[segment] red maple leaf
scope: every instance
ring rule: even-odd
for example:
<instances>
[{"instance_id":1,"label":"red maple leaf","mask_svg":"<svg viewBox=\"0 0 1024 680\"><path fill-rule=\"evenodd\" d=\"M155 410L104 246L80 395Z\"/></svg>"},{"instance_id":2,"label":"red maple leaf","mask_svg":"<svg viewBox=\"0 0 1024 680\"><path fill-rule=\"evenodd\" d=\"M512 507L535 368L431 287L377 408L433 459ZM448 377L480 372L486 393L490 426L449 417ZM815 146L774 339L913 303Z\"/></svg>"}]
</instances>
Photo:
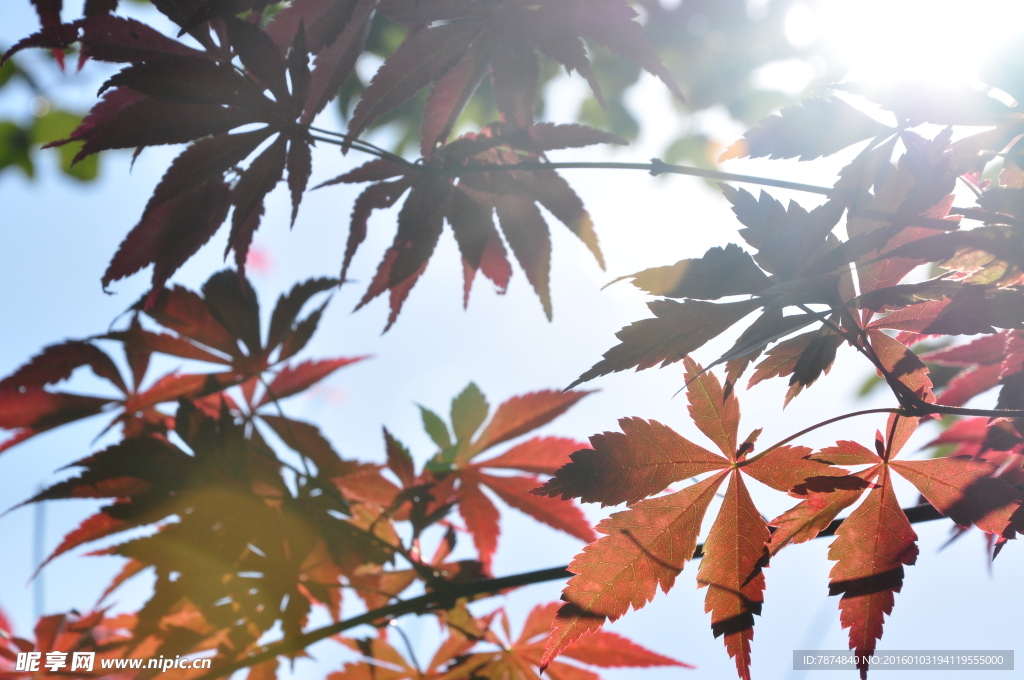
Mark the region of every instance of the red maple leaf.
<instances>
[{"instance_id":1,"label":"red maple leaf","mask_svg":"<svg viewBox=\"0 0 1024 680\"><path fill-rule=\"evenodd\" d=\"M589 214L568 184L553 170L516 171L512 169L484 172L480 165L499 165L509 168L523 162L535 163L545 160L545 151L604 143L625 143L614 135L580 125L537 124L521 130L495 123L477 134L468 134L435 150L422 166L382 159L373 161L324 184L374 182L355 201L341 277L344 281L351 261L367 233L368 219L374 210L393 206L408 190L409 194L398 216L398 232L357 308L390 290L389 328L394 323L408 294L425 269L447 221L451 227L463 258L465 304L478 270L504 292L511 275L505 244L509 246L536 292L549 319L552 313L549 286L550 236L537 204L549 210L588 246L603 267L603 261ZM496 212L504 243L491 217Z\"/></svg>"},{"instance_id":2,"label":"red maple leaf","mask_svg":"<svg viewBox=\"0 0 1024 680\"><path fill-rule=\"evenodd\" d=\"M727 395L718 379L687 357L685 363L690 417L721 452L721 456L688 441L660 423L631 419L620 420L624 434L608 433L591 438L595 450L575 452L570 463L536 493L610 504L628 502L633 506L599 523L596 530L604 536L584 549L568 566L573 575L562 594L565 603L556 616L543 660L546 665L582 636L598 631L606 619L615 620L631 609L645 607L659 587L667 593L687 561L693 558L703 518L719 487L728 480L723 503L705 543L697 582L708 589L705 601L715 637L722 636L742 678L748 678L754 614L760 614L770 533L767 525L751 502L741 472L775 488L791 492L816 479L844 475L809 457L810 450L779 446L749 460L759 429L742 442L738 441L739 405L734 392ZM709 471L712 475L682 490L641 500L664 490L668 485Z\"/></svg>"}]
</instances>

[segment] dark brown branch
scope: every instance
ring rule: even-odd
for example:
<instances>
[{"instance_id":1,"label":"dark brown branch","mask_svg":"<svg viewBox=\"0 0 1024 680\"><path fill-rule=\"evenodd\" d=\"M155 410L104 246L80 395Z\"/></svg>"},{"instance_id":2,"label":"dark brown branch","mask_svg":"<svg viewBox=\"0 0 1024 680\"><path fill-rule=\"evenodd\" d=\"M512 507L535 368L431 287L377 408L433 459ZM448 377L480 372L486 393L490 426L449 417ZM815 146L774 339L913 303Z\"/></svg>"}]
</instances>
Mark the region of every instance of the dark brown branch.
<instances>
[{"instance_id":1,"label":"dark brown branch","mask_svg":"<svg viewBox=\"0 0 1024 680\"><path fill-rule=\"evenodd\" d=\"M267 645L245 658L213 669L197 680L213 680L278 656L292 654L324 639L358 626L377 623L411 613L421 614L453 606L456 600L477 595L493 595L508 589L569 578L574 575L563 566L503 577L451 584L442 591L433 591L412 599L397 602L336 623L313 630L297 637ZM910 523L918 523L944 518L942 514L929 503L903 509ZM834 535L845 519L835 519L818 534L818 538ZM703 555L703 544L698 544L692 559L700 559Z\"/></svg>"}]
</instances>

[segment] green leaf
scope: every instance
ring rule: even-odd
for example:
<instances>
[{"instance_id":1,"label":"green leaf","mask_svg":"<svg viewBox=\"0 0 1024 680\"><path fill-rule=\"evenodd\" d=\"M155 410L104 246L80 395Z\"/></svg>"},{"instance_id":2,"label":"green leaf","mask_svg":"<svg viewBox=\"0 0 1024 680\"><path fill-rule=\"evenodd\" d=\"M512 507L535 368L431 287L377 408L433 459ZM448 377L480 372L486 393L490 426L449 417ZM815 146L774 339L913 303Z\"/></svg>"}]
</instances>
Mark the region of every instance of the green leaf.
<instances>
[{"instance_id":1,"label":"green leaf","mask_svg":"<svg viewBox=\"0 0 1024 680\"><path fill-rule=\"evenodd\" d=\"M434 412L418 404L420 410L424 428L434 443L443 450L451 446L451 441L449 432L447 427L443 420Z\"/></svg>"},{"instance_id":2,"label":"green leaf","mask_svg":"<svg viewBox=\"0 0 1024 680\"><path fill-rule=\"evenodd\" d=\"M34 168L29 155L29 137L24 130L14 123L9 121L0 121L0 171L12 166L17 166L30 178L34 176Z\"/></svg>"},{"instance_id":3,"label":"green leaf","mask_svg":"<svg viewBox=\"0 0 1024 680\"><path fill-rule=\"evenodd\" d=\"M31 132L32 143L43 145L66 139L81 123L82 117L65 111L55 109L37 118ZM98 155L90 155L73 165L73 160L81 149L83 142L71 142L55 148L59 156L61 169L66 175L81 181L90 181L98 176Z\"/></svg>"},{"instance_id":4,"label":"green leaf","mask_svg":"<svg viewBox=\"0 0 1024 680\"><path fill-rule=\"evenodd\" d=\"M433 473L441 473L450 472L455 466L455 462L459 447L455 445L452 445L443 449L427 462L424 469Z\"/></svg>"},{"instance_id":5,"label":"green leaf","mask_svg":"<svg viewBox=\"0 0 1024 680\"><path fill-rule=\"evenodd\" d=\"M471 382L452 402L451 411L452 428L458 442L468 442L483 423L489 413L489 406L483 394L475 384Z\"/></svg>"},{"instance_id":6,"label":"green leaf","mask_svg":"<svg viewBox=\"0 0 1024 680\"><path fill-rule=\"evenodd\" d=\"M9 60L0 67L0 89L9 82L18 71L18 68L13 60Z\"/></svg>"}]
</instances>

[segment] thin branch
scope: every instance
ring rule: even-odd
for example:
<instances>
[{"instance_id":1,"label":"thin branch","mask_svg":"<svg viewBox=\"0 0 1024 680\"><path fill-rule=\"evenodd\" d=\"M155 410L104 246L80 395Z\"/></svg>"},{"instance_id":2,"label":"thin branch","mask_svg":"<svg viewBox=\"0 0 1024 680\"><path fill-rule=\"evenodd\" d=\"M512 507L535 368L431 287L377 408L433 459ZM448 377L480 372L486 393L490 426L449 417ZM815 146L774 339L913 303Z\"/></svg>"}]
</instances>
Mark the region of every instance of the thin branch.
<instances>
[{"instance_id":1,"label":"thin branch","mask_svg":"<svg viewBox=\"0 0 1024 680\"><path fill-rule=\"evenodd\" d=\"M679 174L715 180L759 185L852 200L856 197L854 191L833 187L827 187L761 177L666 163L656 158L647 163L608 162L525 162L510 164L488 164L462 165L455 167L434 167L418 162L413 162L362 139L345 134L311 126L306 126L314 140L350 148L398 163L418 172L442 174L452 177L481 172L571 169L609 169L646 171L653 176L664 174ZM1012 216L994 213L973 207L952 207L948 214L962 216L974 220L1024 226L1024 222ZM914 218L914 225L945 229L949 228L948 222L942 219L919 216ZM880 220L894 216L890 213L862 208L854 209L854 215ZM881 136L887 139L890 135Z\"/></svg>"},{"instance_id":2,"label":"thin branch","mask_svg":"<svg viewBox=\"0 0 1024 680\"><path fill-rule=\"evenodd\" d=\"M654 176L665 174L679 174L717 180L766 186L822 195L832 198L855 199L855 193L846 189L821 186L666 163L656 158L647 163L607 162L526 162L511 164L484 164L437 168L418 162L412 162L365 140L342 133L312 126L306 126L315 140L340 146L344 146L400 164L419 172L442 174L453 177L481 172L571 169L612 169L645 171ZM973 220L1024 226L1024 221L1009 215L994 213L975 207L954 207L948 213L952 215L960 215ZM918 216L914 220L915 225L949 229L948 222L941 219ZM856 215L876 219L884 219L893 215L880 211L861 208L854 211ZM886 139L892 135L886 134L879 137ZM873 143L864 150L872 149Z\"/></svg>"},{"instance_id":3,"label":"thin branch","mask_svg":"<svg viewBox=\"0 0 1024 680\"><path fill-rule=\"evenodd\" d=\"M422 614L452 606L457 599L479 595L493 595L512 588L570 578L573 574L566 565L498 578L451 584L443 591L432 592L370 611L363 614L316 629L296 637L268 645L245 658L220 666L201 676L196 680L213 680L278 656L292 654L304 649L317 642L361 625L375 624L385 619L389 620L410 613ZM940 519L945 517L929 503L903 509L910 523L918 523ZM834 535L845 519L835 519L815 537L820 538ZM698 544L692 559L700 559L703 555L703 544Z\"/></svg>"},{"instance_id":4,"label":"thin branch","mask_svg":"<svg viewBox=\"0 0 1024 680\"><path fill-rule=\"evenodd\" d=\"M1024 418L1024 409L981 409L949 406L925 401L914 394L904 410L906 415L916 416L935 415L948 415L996 418Z\"/></svg>"},{"instance_id":5,"label":"thin branch","mask_svg":"<svg viewBox=\"0 0 1024 680\"><path fill-rule=\"evenodd\" d=\"M524 162L503 165L495 164L468 165L455 168L445 168L443 172L456 176L471 172L569 169L616 169L645 171L654 176L665 174L678 174L701 177L710 179L754 184L823 195L831 197L837 196L848 197L853 194L846 190L760 177L665 163L659 159L653 159L648 163L599 162Z\"/></svg>"},{"instance_id":6,"label":"thin branch","mask_svg":"<svg viewBox=\"0 0 1024 680\"><path fill-rule=\"evenodd\" d=\"M364 147L371 149L383 157L392 157L396 155L368 141L343 133L320 128L311 125L307 128L313 132L324 134L339 138L351 144L358 144Z\"/></svg>"},{"instance_id":7,"label":"thin branch","mask_svg":"<svg viewBox=\"0 0 1024 680\"><path fill-rule=\"evenodd\" d=\"M523 162L512 164L494 164L462 165L454 167L432 167L422 163L414 163L363 140L346 135L310 126L311 135L315 140L351 148L396 162L421 172L441 174L453 177L480 172L570 169L612 169L645 171L654 176L665 174L678 174L701 177L715 180L754 184L835 197L852 198L853 193L847 190L706 169L665 163L658 158L646 163L604 162ZM338 138L334 139L321 135L330 135Z\"/></svg>"}]
</instances>

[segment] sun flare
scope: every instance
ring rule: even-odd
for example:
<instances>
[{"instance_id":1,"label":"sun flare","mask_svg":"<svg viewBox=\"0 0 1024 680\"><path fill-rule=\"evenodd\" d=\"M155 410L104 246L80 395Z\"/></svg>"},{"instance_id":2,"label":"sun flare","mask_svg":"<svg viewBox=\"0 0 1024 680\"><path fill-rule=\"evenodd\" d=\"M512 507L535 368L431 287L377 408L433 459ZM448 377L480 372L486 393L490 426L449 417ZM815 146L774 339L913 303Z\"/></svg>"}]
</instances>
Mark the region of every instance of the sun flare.
<instances>
[{"instance_id":1,"label":"sun flare","mask_svg":"<svg viewBox=\"0 0 1024 680\"><path fill-rule=\"evenodd\" d=\"M1024 13L1024 3L1011 0L992 0L974 3L952 0L862 0L855 2L840 0L821 0L820 2L794 5L787 19L787 36L794 45L805 46L820 41L851 66L847 80L878 82L918 80L949 84L973 84L993 49L1004 44L1020 32Z\"/></svg>"}]
</instances>

